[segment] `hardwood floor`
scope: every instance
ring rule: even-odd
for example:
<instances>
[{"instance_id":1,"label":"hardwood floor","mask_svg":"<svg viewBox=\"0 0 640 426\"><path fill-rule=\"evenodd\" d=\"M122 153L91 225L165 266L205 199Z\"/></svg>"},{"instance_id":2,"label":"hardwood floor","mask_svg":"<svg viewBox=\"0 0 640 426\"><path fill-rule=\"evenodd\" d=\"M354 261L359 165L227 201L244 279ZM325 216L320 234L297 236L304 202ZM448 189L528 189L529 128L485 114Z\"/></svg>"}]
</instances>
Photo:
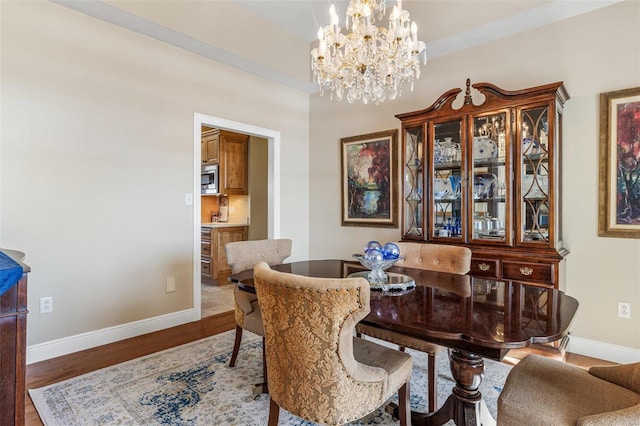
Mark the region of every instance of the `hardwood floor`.
<instances>
[{"instance_id":1,"label":"hardwood floor","mask_svg":"<svg viewBox=\"0 0 640 426\"><path fill-rule=\"evenodd\" d=\"M52 359L28 365L26 372L26 389L45 386L102 368L183 344L221 333L235 328L234 312L229 312L204 318L199 321L148 334ZM596 364L602 365L610 363L592 358L568 353L566 358L567 362L586 368ZM31 400L27 395L26 400L26 426L43 425Z\"/></svg>"}]
</instances>

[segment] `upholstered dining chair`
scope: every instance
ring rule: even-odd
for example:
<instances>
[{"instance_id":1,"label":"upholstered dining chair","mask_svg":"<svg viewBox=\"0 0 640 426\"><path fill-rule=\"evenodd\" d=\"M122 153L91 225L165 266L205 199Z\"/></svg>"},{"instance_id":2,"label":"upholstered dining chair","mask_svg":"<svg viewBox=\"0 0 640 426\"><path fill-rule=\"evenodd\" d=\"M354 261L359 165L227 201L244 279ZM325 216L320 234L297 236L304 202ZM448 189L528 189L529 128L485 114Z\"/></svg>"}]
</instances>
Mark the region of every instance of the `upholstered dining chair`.
<instances>
[{"instance_id":1,"label":"upholstered dining chair","mask_svg":"<svg viewBox=\"0 0 640 426\"><path fill-rule=\"evenodd\" d=\"M328 425L339 425L362 418L382 405L398 391L400 425L410 425L409 384L413 362L410 355L353 336L355 324L370 312L370 287L365 278L313 278L271 270L266 263L262 262L254 267L254 281L264 322L267 366L270 399L269 426L277 426L280 407L305 420Z\"/></svg>"},{"instance_id":2,"label":"upholstered dining chair","mask_svg":"<svg viewBox=\"0 0 640 426\"><path fill-rule=\"evenodd\" d=\"M564 362L535 355L528 355L511 370L498 399L497 426L561 426L565 425L590 426L640 426L640 363L622 365L594 366L587 370Z\"/></svg>"},{"instance_id":3,"label":"upholstered dining chair","mask_svg":"<svg viewBox=\"0 0 640 426\"><path fill-rule=\"evenodd\" d=\"M280 264L291 255L292 239L268 239L266 240L257 240L230 242L224 245L227 262L231 268L232 273L236 273L251 269L259 262L263 261L270 265ZM234 301L236 325L234 346L229 366L234 368L242 338L243 329L264 337L264 331L262 317L256 295L234 288Z\"/></svg>"},{"instance_id":4,"label":"upholstered dining chair","mask_svg":"<svg viewBox=\"0 0 640 426\"><path fill-rule=\"evenodd\" d=\"M398 261L394 266L464 275L470 271L472 251L468 247L449 245L420 243L398 242L401 256L403 260ZM430 343L408 336L385 330L381 330L365 324L358 324L356 328L357 333L398 344L401 350L408 348L427 353L428 385L428 408L430 412L436 411L437 405L437 376L435 356L445 348L438 345Z\"/></svg>"}]
</instances>

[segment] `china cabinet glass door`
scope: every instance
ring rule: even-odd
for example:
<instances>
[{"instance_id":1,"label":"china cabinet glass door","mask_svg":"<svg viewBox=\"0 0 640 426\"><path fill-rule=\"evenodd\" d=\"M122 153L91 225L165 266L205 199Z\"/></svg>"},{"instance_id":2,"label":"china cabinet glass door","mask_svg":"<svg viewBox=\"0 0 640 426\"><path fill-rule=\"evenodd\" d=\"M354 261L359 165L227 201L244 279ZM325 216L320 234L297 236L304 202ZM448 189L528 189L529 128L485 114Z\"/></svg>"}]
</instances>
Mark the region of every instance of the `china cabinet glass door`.
<instances>
[{"instance_id":1,"label":"china cabinet glass door","mask_svg":"<svg viewBox=\"0 0 640 426\"><path fill-rule=\"evenodd\" d=\"M549 216L551 209L550 201L552 197L550 189L550 182L549 111L547 104L542 106L520 110L520 150L519 163L521 177L519 194L520 202L520 231L518 237L520 242L526 242L544 244L549 243L549 228L550 220Z\"/></svg>"},{"instance_id":2,"label":"china cabinet glass door","mask_svg":"<svg viewBox=\"0 0 640 426\"><path fill-rule=\"evenodd\" d=\"M470 155L471 172L469 185L470 215L472 223L471 239L476 241L491 242L502 244L510 240L509 230L510 226L510 197L511 177L509 159L509 112L504 110L484 115L472 117L472 137Z\"/></svg>"},{"instance_id":3,"label":"china cabinet glass door","mask_svg":"<svg viewBox=\"0 0 640 426\"><path fill-rule=\"evenodd\" d=\"M423 202L424 174L423 156L424 138L423 125L418 127L405 129L404 170L404 221L404 236L412 238L420 238L424 236L422 223L424 203Z\"/></svg>"},{"instance_id":4,"label":"china cabinet glass door","mask_svg":"<svg viewBox=\"0 0 640 426\"><path fill-rule=\"evenodd\" d=\"M450 238L458 241L463 239L464 231L463 205L464 195L463 196L464 158L465 152L462 138L463 118L456 120L433 124L433 145L430 151L432 155L433 172L430 186L431 192L430 198L431 202L430 211L432 215L431 222L431 235L434 239L441 238Z\"/></svg>"}]
</instances>

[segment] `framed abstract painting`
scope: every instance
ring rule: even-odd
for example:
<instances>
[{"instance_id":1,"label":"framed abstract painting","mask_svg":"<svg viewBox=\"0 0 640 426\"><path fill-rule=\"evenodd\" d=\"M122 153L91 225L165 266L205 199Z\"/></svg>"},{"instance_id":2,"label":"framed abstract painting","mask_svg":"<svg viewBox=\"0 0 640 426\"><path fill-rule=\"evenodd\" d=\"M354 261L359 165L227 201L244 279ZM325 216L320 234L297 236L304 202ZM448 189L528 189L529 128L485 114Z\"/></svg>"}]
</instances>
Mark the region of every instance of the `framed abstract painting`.
<instances>
[{"instance_id":1,"label":"framed abstract painting","mask_svg":"<svg viewBox=\"0 0 640 426\"><path fill-rule=\"evenodd\" d=\"M398 130L385 131L341 139L342 199L342 226L383 227L398 227L397 186L397 144Z\"/></svg>"},{"instance_id":2,"label":"framed abstract painting","mask_svg":"<svg viewBox=\"0 0 640 426\"><path fill-rule=\"evenodd\" d=\"M599 236L630 238L640 238L640 87L627 89L600 94L600 119L599 216Z\"/></svg>"}]
</instances>

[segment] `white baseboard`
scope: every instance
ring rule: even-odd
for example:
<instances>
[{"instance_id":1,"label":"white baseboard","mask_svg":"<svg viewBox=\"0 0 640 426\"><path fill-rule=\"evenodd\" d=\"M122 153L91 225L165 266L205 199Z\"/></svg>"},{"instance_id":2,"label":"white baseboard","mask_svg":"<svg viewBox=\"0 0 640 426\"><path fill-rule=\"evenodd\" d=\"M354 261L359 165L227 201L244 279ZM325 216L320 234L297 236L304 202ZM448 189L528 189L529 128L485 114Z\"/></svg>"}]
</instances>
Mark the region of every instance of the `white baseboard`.
<instances>
[{"instance_id":1,"label":"white baseboard","mask_svg":"<svg viewBox=\"0 0 640 426\"><path fill-rule=\"evenodd\" d=\"M609 361L624 364L638 362L640 361L640 350L628 347L582 338L574 335L570 335L568 350L569 352Z\"/></svg>"},{"instance_id":2,"label":"white baseboard","mask_svg":"<svg viewBox=\"0 0 640 426\"><path fill-rule=\"evenodd\" d=\"M125 339L195 321L197 320L195 310L193 308L181 311L111 327L54 340L27 347L26 356L26 363L29 364L76 352Z\"/></svg>"}]
</instances>

